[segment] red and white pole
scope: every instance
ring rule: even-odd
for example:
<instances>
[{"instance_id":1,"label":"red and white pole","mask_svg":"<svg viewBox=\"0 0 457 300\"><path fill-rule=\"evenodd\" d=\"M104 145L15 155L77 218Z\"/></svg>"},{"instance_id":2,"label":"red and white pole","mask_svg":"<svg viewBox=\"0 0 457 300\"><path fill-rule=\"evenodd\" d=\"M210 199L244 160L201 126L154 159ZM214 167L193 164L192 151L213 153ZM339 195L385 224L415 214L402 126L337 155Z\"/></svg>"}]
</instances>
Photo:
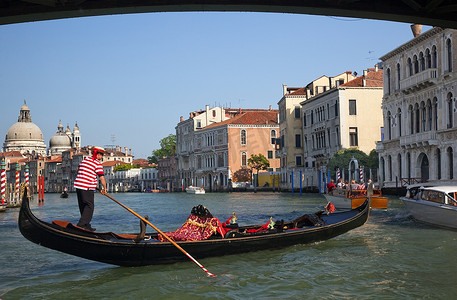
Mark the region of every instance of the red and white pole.
<instances>
[{"instance_id":1,"label":"red and white pole","mask_svg":"<svg viewBox=\"0 0 457 300\"><path fill-rule=\"evenodd\" d=\"M20 167L18 162L16 165L16 173L15 190L15 197L13 198L18 199L19 197L19 192L20 178L19 177L20 173Z\"/></svg>"},{"instance_id":2,"label":"red and white pole","mask_svg":"<svg viewBox=\"0 0 457 300\"><path fill-rule=\"evenodd\" d=\"M4 157L1 162L1 183L0 187L1 193L1 204L6 204L6 165Z\"/></svg>"},{"instance_id":3,"label":"red and white pole","mask_svg":"<svg viewBox=\"0 0 457 300\"><path fill-rule=\"evenodd\" d=\"M364 178L363 169L361 166L359 171L360 175L360 182L364 181Z\"/></svg>"},{"instance_id":4,"label":"red and white pole","mask_svg":"<svg viewBox=\"0 0 457 300\"><path fill-rule=\"evenodd\" d=\"M30 196L29 181L29 167L27 164L25 167L25 181L27 192L27 196L30 197L31 195Z\"/></svg>"}]
</instances>

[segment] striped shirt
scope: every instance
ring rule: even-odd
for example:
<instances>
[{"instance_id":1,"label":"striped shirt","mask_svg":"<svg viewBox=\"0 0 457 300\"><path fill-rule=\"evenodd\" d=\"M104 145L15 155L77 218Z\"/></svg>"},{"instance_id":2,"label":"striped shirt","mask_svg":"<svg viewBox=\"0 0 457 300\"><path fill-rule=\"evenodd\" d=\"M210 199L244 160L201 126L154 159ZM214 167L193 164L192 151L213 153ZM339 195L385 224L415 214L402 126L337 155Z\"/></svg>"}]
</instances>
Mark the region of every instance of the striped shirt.
<instances>
[{"instance_id":1,"label":"striped shirt","mask_svg":"<svg viewBox=\"0 0 457 300\"><path fill-rule=\"evenodd\" d=\"M101 164L98 160L91 157L87 157L80 163L75 181L74 182L74 187L78 189L89 190L95 190L98 183L97 179L97 175L100 176L104 176L103 168Z\"/></svg>"}]
</instances>

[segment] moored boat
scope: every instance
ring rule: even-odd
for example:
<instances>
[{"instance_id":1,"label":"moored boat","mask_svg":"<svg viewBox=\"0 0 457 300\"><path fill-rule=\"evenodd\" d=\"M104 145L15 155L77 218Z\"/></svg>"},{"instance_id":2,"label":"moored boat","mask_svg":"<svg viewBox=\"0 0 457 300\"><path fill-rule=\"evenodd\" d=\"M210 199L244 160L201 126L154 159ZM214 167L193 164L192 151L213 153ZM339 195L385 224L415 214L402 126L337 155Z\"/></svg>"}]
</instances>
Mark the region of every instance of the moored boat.
<instances>
[{"instance_id":1,"label":"moored boat","mask_svg":"<svg viewBox=\"0 0 457 300\"><path fill-rule=\"evenodd\" d=\"M63 191L60 196L60 198L68 198L69 195L67 191Z\"/></svg>"},{"instance_id":2,"label":"moored boat","mask_svg":"<svg viewBox=\"0 0 457 300\"><path fill-rule=\"evenodd\" d=\"M8 208L6 204L0 204L0 212L5 212L7 209Z\"/></svg>"},{"instance_id":3,"label":"moored boat","mask_svg":"<svg viewBox=\"0 0 457 300\"><path fill-rule=\"evenodd\" d=\"M432 225L453 229L457 229L457 186L427 186L413 185L407 187L407 191L406 195L400 198L411 215L418 221Z\"/></svg>"},{"instance_id":4,"label":"moored boat","mask_svg":"<svg viewBox=\"0 0 457 300\"><path fill-rule=\"evenodd\" d=\"M91 260L122 266L137 266L168 263L189 259L170 242L162 242L158 233L149 234L118 234L110 232L90 232L64 221L56 221L49 223L38 219L31 211L28 198L24 195L19 216L18 225L23 236L33 242L45 247ZM176 243L197 259L207 257L211 257L284 247L321 241L329 239L345 233L364 224L368 220L369 212L368 200L362 206L352 210L327 214L321 211L311 215L304 215L291 222L280 222L273 227L262 225L251 226L229 227L223 236L215 232L206 239L202 240L196 240L176 241Z\"/></svg>"},{"instance_id":5,"label":"moored boat","mask_svg":"<svg viewBox=\"0 0 457 300\"><path fill-rule=\"evenodd\" d=\"M205 191L203 187L200 187L190 186L186 188L186 193L193 194L205 194Z\"/></svg>"},{"instance_id":6,"label":"moored boat","mask_svg":"<svg viewBox=\"0 0 457 300\"><path fill-rule=\"evenodd\" d=\"M330 193L324 194L327 201L332 202L337 209L353 209L363 204L367 199L367 189L354 190L338 188L336 188ZM378 189L373 189L373 195L371 198L371 209L386 209L388 205L388 198L382 196L382 192Z\"/></svg>"}]
</instances>

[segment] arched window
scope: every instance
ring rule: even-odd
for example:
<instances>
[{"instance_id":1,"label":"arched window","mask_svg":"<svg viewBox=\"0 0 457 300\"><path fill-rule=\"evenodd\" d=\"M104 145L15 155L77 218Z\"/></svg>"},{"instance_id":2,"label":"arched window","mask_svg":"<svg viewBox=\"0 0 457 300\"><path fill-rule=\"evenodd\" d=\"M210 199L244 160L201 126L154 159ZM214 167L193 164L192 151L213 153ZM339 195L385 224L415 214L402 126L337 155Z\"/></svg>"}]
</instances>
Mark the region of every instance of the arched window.
<instances>
[{"instance_id":1,"label":"arched window","mask_svg":"<svg viewBox=\"0 0 457 300\"><path fill-rule=\"evenodd\" d=\"M453 179L453 151L452 147L448 147L447 150L448 158L449 174L449 179Z\"/></svg>"},{"instance_id":2,"label":"arched window","mask_svg":"<svg viewBox=\"0 0 457 300\"><path fill-rule=\"evenodd\" d=\"M427 101L428 120L427 122L428 124L428 130L430 131L432 130L433 118L433 112L432 108L431 101L429 98Z\"/></svg>"},{"instance_id":3,"label":"arched window","mask_svg":"<svg viewBox=\"0 0 457 300\"><path fill-rule=\"evenodd\" d=\"M452 43L450 39L449 38L446 42L446 47L448 70L450 72L452 72L453 68L452 67Z\"/></svg>"},{"instance_id":4,"label":"arched window","mask_svg":"<svg viewBox=\"0 0 457 300\"><path fill-rule=\"evenodd\" d=\"M426 63L426 68L430 68L432 67L432 63L431 54L429 49L427 49L425 53Z\"/></svg>"},{"instance_id":5,"label":"arched window","mask_svg":"<svg viewBox=\"0 0 457 300\"><path fill-rule=\"evenodd\" d=\"M271 143L273 146L276 142L276 130L271 130L270 134L271 138Z\"/></svg>"},{"instance_id":6,"label":"arched window","mask_svg":"<svg viewBox=\"0 0 457 300\"><path fill-rule=\"evenodd\" d=\"M387 90L387 94L390 95L391 93L391 73L390 68L388 68L386 74L387 72L387 87L386 85Z\"/></svg>"},{"instance_id":7,"label":"arched window","mask_svg":"<svg viewBox=\"0 0 457 300\"><path fill-rule=\"evenodd\" d=\"M432 68L437 68L437 53L436 46L433 46L432 49Z\"/></svg>"},{"instance_id":8,"label":"arched window","mask_svg":"<svg viewBox=\"0 0 457 300\"><path fill-rule=\"evenodd\" d=\"M388 180L391 181L392 181L392 158L389 154L388 159L388 168L389 176Z\"/></svg>"},{"instance_id":9,"label":"arched window","mask_svg":"<svg viewBox=\"0 0 457 300\"><path fill-rule=\"evenodd\" d=\"M392 139L392 135L391 134L392 130L391 125L392 127L391 120L391 115L390 110L387 114L387 121L388 135L388 139L390 140Z\"/></svg>"},{"instance_id":10,"label":"arched window","mask_svg":"<svg viewBox=\"0 0 457 300\"><path fill-rule=\"evenodd\" d=\"M402 135L402 113L400 108L399 108L397 113L398 123L398 136L401 137Z\"/></svg>"},{"instance_id":11,"label":"arched window","mask_svg":"<svg viewBox=\"0 0 457 300\"><path fill-rule=\"evenodd\" d=\"M246 145L247 143L246 130L242 129L240 133L241 145Z\"/></svg>"},{"instance_id":12,"label":"arched window","mask_svg":"<svg viewBox=\"0 0 457 300\"><path fill-rule=\"evenodd\" d=\"M411 58L408 58L407 63L408 71L408 75L411 76L413 75L413 71L412 62Z\"/></svg>"},{"instance_id":13,"label":"arched window","mask_svg":"<svg viewBox=\"0 0 457 300\"><path fill-rule=\"evenodd\" d=\"M397 157L398 171L398 176L401 180L402 176L402 163L401 154L399 153Z\"/></svg>"},{"instance_id":14,"label":"arched window","mask_svg":"<svg viewBox=\"0 0 457 300\"><path fill-rule=\"evenodd\" d=\"M441 179L441 151L438 147L436 150L436 157L437 173L437 179Z\"/></svg>"},{"instance_id":15,"label":"arched window","mask_svg":"<svg viewBox=\"0 0 457 300\"><path fill-rule=\"evenodd\" d=\"M427 118L426 113L426 107L424 102L421 102L421 122L422 126L421 127L421 131L424 132L426 131L426 122Z\"/></svg>"},{"instance_id":16,"label":"arched window","mask_svg":"<svg viewBox=\"0 0 457 300\"><path fill-rule=\"evenodd\" d=\"M241 165L242 167L246 167L247 165L247 154L246 152L242 152L241 155Z\"/></svg>"},{"instance_id":17,"label":"arched window","mask_svg":"<svg viewBox=\"0 0 457 300\"><path fill-rule=\"evenodd\" d=\"M414 55L413 60L414 70L414 74L417 74L419 71L419 62L417 56L418 55Z\"/></svg>"},{"instance_id":18,"label":"arched window","mask_svg":"<svg viewBox=\"0 0 457 300\"><path fill-rule=\"evenodd\" d=\"M434 122L435 130L438 130L438 102L436 97L434 97L433 102Z\"/></svg>"},{"instance_id":19,"label":"arched window","mask_svg":"<svg viewBox=\"0 0 457 300\"><path fill-rule=\"evenodd\" d=\"M447 128L452 128L453 126L453 100L452 93L448 93L447 97L448 115L448 119Z\"/></svg>"},{"instance_id":20,"label":"arched window","mask_svg":"<svg viewBox=\"0 0 457 300\"><path fill-rule=\"evenodd\" d=\"M407 154L407 162L406 160L407 166L407 174L409 180L411 177L411 156L409 152Z\"/></svg>"},{"instance_id":21,"label":"arched window","mask_svg":"<svg viewBox=\"0 0 457 300\"><path fill-rule=\"evenodd\" d=\"M380 162L381 166L380 165L381 169L382 178L385 180L386 178L385 165L385 161L383 157L382 157Z\"/></svg>"},{"instance_id":22,"label":"arched window","mask_svg":"<svg viewBox=\"0 0 457 300\"><path fill-rule=\"evenodd\" d=\"M416 102L415 109L415 127L416 131L414 132L419 133L420 131L420 109L418 104Z\"/></svg>"},{"instance_id":23,"label":"arched window","mask_svg":"<svg viewBox=\"0 0 457 300\"><path fill-rule=\"evenodd\" d=\"M425 69L425 60L423 52L420 52L419 57L420 67L420 71L424 71Z\"/></svg>"},{"instance_id":24,"label":"arched window","mask_svg":"<svg viewBox=\"0 0 457 300\"><path fill-rule=\"evenodd\" d=\"M400 85L401 87L400 83L401 79L400 66L400 65L401 64L397 63L396 70L397 75L396 73L397 80L396 81L397 83L396 90L400 90Z\"/></svg>"},{"instance_id":25,"label":"arched window","mask_svg":"<svg viewBox=\"0 0 457 300\"><path fill-rule=\"evenodd\" d=\"M414 132L414 110L412 106L409 107L410 117L410 134L413 134Z\"/></svg>"}]
</instances>

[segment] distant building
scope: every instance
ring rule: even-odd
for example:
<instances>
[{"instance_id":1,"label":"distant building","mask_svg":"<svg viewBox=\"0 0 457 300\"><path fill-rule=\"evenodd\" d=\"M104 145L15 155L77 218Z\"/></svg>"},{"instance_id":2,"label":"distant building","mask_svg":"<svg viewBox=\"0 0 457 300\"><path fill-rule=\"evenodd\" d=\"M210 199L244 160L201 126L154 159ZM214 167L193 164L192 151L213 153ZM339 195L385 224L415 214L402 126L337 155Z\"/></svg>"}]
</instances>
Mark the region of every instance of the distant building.
<instances>
[{"instance_id":1,"label":"distant building","mask_svg":"<svg viewBox=\"0 0 457 300\"><path fill-rule=\"evenodd\" d=\"M46 155L46 147L41 129L37 125L32 122L30 111L24 100L24 105L21 107L19 116L17 122L11 126L7 132L3 148L3 152L18 151L23 154L28 153L35 155Z\"/></svg>"},{"instance_id":2,"label":"distant building","mask_svg":"<svg viewBox=\"0 0 457 300\"><path fill-rule=\"evenodd\" d=\"M279 128L278 121L278 110L242 110L235 116L227 120L207 126L199 131L195 132L193 153L195 170L190 181L184 180L180 183L185 187L191 184L201 186L209 190L226 190L230 188L232 182L251 182L251 171L248 165L248 159L253 155L263 154L270 162L269 172L279 171L280 164L279 159L275 157L275 144Z\"/></svg>"},{"instance_id":3,"label":"distant building","mask_svg":"<svg viewBox=\"0 0 457 300\"><path fill-rule=\"evenodd\" d=\"M328 172L327 164L337 151L351 148L360 150L368 154L376 148L376 142L380 140L383 123L381 106L383 89L383 71L376 66L372 69L364 70L363 75L346 82L343 78L335 85L329 89L302 102L303 126L303 143L305 162L304 160L305 173L302 178L304 186L315 185L319 186L319 178L323 179ZM354 175L360 171L353 169L354 174L349 174L344 178L358 180L359 176ZM340 169L349 168L342 165ZM322 187L324 182L320 182Z\"/></svg>"},{"instance_id":4,"label":"distant building","mask_svg":"<svg viewBox=\"0 0 457 300\"><path fill-rule=\"evenodd\" d=\"M181 184L178 182L177 171L178 160L175 154L171 156L165 157L158 160L158 174L157 174L159 182L159 187L160 187L169 191L177 191L181 188Z\"/></svg>"},{"instance_id":5,"label":"distant building","mask_svg":"<svg viewBox=\"0 0 457 300\"><path fill-rule=\"evenodd\" d=\"M72 148L79 149L81 146L81 136L78 125L76 123L72 133L68 125L65 131L63 130L63 126L61 122L59 122L57 132L51 138L49 142L49 152L48 150L49 155L58 155L63 153L61 152L68 150Z\"/></svg>"},{"instance_id":6,"label":"distant building","mask_svg":"<svg viewBox=\"0 0 457 300\"><path fill-rule=\"evenodd\" d=\"M399 187L407 184L426 181L438 184L457 184L456 176L457 164L456 154L457 146L457 62L457 30L436 27L416 37L381 57L384 65L384 78L383 113L385 131L382 141L377 144L380 168L379 173L383 187Z\"/></svg>"}]
</instances>

